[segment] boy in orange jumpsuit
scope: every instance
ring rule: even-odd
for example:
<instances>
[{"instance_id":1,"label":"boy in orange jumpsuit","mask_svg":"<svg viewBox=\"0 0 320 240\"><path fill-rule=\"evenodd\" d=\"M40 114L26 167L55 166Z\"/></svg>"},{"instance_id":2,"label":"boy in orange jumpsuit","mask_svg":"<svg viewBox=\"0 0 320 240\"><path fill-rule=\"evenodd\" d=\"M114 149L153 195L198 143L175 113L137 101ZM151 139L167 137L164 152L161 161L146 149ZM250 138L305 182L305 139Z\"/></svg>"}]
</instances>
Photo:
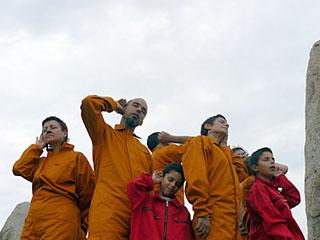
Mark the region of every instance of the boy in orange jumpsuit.
<instances>
[{"instance_id":1,"label":"boy in orange jumpsuit","mask_svg":"<svg viewBox=\"0 0 320 240\"><path fill-rule=\"evenodd\" d=\"M240 182L248 176L247 170L241 158L233 152L226 144L229 126L226 120L222 115L219 114L208 119L202 124L201 135L192 140L182 158L182 164L187 183L186 192L187 199L193 206L194 213L193 222L194 229L198 239L222 240L227 239L241 239L241 235L239 226L240 206L241 193L240 186Z\"/></svg>"},{"instance_id":2,"label":"boy in orange jumpsuit","mask_svg":"<svg viewBox=\"0 0 320 240\"><path fill-rule=\"evenodd\" d=\"M151 157L147 148L141 144L134 132L135 128L142 124L147 112L147 105L144 99L138 98L131 100L127 102L123 99L116 101L109 97L101 97L94 95L84 98L81 106L82 114L82 118L92 142L93 146L93 158L96 182L96 186L92 200L89 213L89 240L116 240L129 238L130 218L130 209L126 186L128 182L144 173L151 174ZM115 111L122 115L120 123L113 128L105 122L102 113L103 111L110 112Z\"/></svg>"}]
</instances>

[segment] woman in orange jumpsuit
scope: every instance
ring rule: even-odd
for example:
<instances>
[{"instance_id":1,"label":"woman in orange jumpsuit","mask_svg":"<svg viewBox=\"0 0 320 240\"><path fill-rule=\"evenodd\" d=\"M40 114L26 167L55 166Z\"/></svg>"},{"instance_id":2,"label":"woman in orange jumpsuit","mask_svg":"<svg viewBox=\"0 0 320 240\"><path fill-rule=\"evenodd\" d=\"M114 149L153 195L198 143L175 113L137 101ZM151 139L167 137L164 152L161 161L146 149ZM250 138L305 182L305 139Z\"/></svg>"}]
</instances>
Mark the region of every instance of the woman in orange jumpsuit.
<instances>
[{"instance_id":1,"label":"woman in orange jumpsuit","mask_svg":"<svg viewBox=\"0 0 320 240\"><path fill-rule=\"evenodd\" d=\"M13 169L14 175L21 176L32 183L32 187L33 195L28 215L25 221L20 240L81 240L86 239L87 223L88 212L94 188L94 177L92 168L86 158L82 153L73 151L74 146L67 143L68 137L68 132L66 124L57 117L48 117L42 123L42 134L36 140L36 144L33 144L25 150L20 159L14 164ZM40 157L45 147L47 148L47 157Z\"/></svg>"}]
</instances>

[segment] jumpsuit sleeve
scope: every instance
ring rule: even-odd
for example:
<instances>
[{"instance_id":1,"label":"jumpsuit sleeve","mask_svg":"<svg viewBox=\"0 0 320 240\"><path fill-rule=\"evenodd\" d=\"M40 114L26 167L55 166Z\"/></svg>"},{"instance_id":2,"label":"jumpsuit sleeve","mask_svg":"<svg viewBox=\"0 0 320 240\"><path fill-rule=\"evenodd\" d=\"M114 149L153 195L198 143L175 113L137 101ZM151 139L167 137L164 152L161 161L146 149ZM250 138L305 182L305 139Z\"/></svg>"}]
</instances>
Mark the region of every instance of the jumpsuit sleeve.
<instances>
[{"instance_id":1,"label":"jumpsuit sleeve","mask_svg":"<svg viewBox=\"0 0 320 240\"><path fill-rule=\"evenodd\" d=\"M153 188L153 181L151 176L147 174L142 174L141 177L131 180L127 185L128 198L129 198L130 205L132 212L139 207L139 206L143 201L149 194L149 193Z\"/></svg>"},{"instance_id":2,"label":"jumpsuit sleeve","mask_svg":"<svg viewBox=\"0 0 320 240\"><path fill-rule=\"evenodd\" d=\"M35 144L33 144L25 150L19 160L16 161L13 167L13 174L17 176L21 176L27 180L31 182L33 181L34 174L39 164L40 160L40 155L41 155L43 151L41 147Z\"/></svg>"},{"instance_id":3,"label":"jumpsuit sleeve","mask_svg":"<svg viewBox=\"0 0 320 240\"><path fill-rule=\"evenodd\" d=\"M282 189L281 193L287 201L287 202L291 209L292 208L296 206L300 203L300 194L296 187L290 182L284 174L282 174L272 180L272 183L277 187L281 187Z\"/></svg>"},{"instance_id":4,"label":"jumpsuit sleeve","mask_svg":"<svg viewBox=\"0 0 320 240\"><path fill-rule=\"evenodd\" d=\"M81 153L79 153L78 158L76 169L76 189L79 201L78 205L79 205L80 212L81 218L81 228L82 230L85 234L86 236L88 225L88 214L91 201L94 190L95 185L94 174L92 169L88 161L85 156Z\"/></svg>"},{"instance_id":5,"label":"jumpsuit sleeve","mask_svg":"<svg viewBox=\"0 0 320 240\"><path fill-rule=\"evenodd\" d=\"M241 187L242 193L242 204L241 202L243 209L242 218L242 222L246 230L249 231L250 221L250 216L248 213L246 204L245 204L249 193L252 186L254 180L254 176L249 176L249 177L245 179L242 183Z\"/></svg>"},{"instance_id":6,"label":"jumpsuit sleeve","mask_svg":"<svg viewBox=\"0 0 320 240\"><path fill-rule=\"evenodd\" d=\"M163 170L166 165L172 162L174 162L181 163L181 159L183 154L193 137L188 137L185 143L177 145L175 144L170 144L167 146L161 148L154 151L152 155L152 172L156 170Z\"/></svg>"},{"instance_id":7,"label":"jumpsuit sleeve","mask_svg":"<svg viewBox=\"0 0 320 240\"><path fill-rule=\"evenodd\" d=\"M93 145L97 145L101 140L105 130L107 124L105 122L103 118L102 112L105 111L110 112L114 111L117 107L117 102L110 97L101 97L94 95L90 95L82 100L81 109L81 115L86 128L93 144Z\"/></svg>"},{"instance_id":8,"label":"jumpsuit sleeve","mask_svg":"<svg viewBox=\"0 0 320 240\"><path fill-rule=\"evenodd\" d=\"M270 198L270 195L268 191L265 186L260 186L262 187L252 189L247 200L248 207L258 215L264 221L262 222L264 231L267 235L267 239L282 240L295 240L288 228L287 220L279 211L274 205L274 204Z\"/></svg>"},{"instance_id":9,"label":"jumpsuit sleeve","mask_svg":"<svg viewBox=\"0 0 320 240\"><path fill-rule=\"evenodd\" d=\"M203 141L201 137L197 137L190 143L182 158L182 164L185 177L187 183L186 190L186 195L189 202L193 205L193 209L196 216L206 216L212 214L212 204L209 204L210 200L209 191L209 184L207 170L207 161L208 157L207 154L211 154L204 149L204 145Z\"/></svg>"},{"instance_id":10,"label":"jumpsuit sleeve","mask_svg":"<svg viewBox=\"0 0 320 240\"><path fill-rule=\"evenodd\" d=\"M231 149L232 155L232 162L234 167L235 167L238 177L240 183L248 177L249 175L248 171L242 158L236 154L232 152L232 150Z\"/></svg>"}]
</instances>

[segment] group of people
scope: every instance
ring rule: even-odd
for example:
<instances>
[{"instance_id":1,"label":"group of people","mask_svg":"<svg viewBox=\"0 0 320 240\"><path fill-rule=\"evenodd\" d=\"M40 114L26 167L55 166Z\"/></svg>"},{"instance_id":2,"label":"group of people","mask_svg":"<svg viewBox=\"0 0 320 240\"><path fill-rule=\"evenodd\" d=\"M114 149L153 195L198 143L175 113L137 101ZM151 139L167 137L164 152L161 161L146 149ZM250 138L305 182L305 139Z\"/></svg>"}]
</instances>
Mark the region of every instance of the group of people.
<instances>
[{"instance_id":1,"label":"group of people","mask_svg":"<svg viewBox=\"0 0 320 240\"><path fill-rule=\"evenodd\" d=\"M189 136L174 136L164 132L155 132L148 137L148 150L134 133L135 128L141 125L148 112L147 102L143 99L138 97L127 102L124 98L116 101L112 98L92 95L82 99L81 116L92 142L94 171L83 153L73 151L74 146L68 143L68 130L66 124L58 117L49 117L42 121L42 132L36 142L26 149L20 158L13 166L13 173L32 182L33 195L29 211L21 235L22 240L85 240L126 240L162 239L173 240L206 239L210 240L269 239L304 240L302 233L292 216L290 209L300 202L299 192L284 174L287 170L286 166L276 164L271 149L263 148L256 151L249 157L235 149L231 150L227 143L229 126L225 117L219 114L209 118L201 125L201 135L193 137ZM105 122L102 112L114 112L121 115L120 123L112 127ZM188 211L184 204L184 195L192 205L194 213L192 220ZM46 157L41 157L44 147L47 151Z\"/></svg>"}]
</instances>

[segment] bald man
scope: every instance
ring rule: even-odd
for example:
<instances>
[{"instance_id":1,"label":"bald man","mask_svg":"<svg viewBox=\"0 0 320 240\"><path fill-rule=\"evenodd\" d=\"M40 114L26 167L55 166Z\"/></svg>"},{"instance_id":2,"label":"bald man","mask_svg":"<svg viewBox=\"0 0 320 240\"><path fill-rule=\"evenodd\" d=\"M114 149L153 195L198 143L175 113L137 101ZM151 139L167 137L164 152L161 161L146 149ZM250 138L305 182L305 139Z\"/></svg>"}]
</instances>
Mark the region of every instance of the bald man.
<instances>
[{"instance_id":1,"label":"bald man","mask_svg":"<svg viewBox=\"0 0 320 240\"><path fill-rule=\"evenodd\" d=\"M129 239L130 217L130 209L129 202L126 190L126 186L129 181L138 177L143 173L151 174L151 157L149 152L145 146L141 144L134 132L136 127L142 125L144 119L147 113L147 104L145 100L140 98L133 99L128 102L124 99L116 101L110 97L103 97L92 95L82 100L81 111L82 109L82 118L92 142L93 148L93 157L96 185L90 208L89 215L88 240L116 240ZM121 115L120 124L116 124L113 128L105 122L102 113L104 111L110 113L114 111Z\"/></svg>"}]
</instances>

